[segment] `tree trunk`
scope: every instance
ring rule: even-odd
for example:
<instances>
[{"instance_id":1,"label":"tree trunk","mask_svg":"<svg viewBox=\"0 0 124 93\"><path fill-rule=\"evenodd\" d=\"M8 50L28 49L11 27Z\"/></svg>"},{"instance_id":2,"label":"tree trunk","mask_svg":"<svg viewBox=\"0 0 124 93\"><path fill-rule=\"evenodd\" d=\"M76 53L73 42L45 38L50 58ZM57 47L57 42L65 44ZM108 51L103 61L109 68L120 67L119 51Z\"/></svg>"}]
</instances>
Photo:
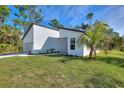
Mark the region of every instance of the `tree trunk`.
<instances>
[{"instance_id":1,"label":"tree trunk","mask_svg":"<svg viewBox=\"0 0 124 93\"><path fill-rule=\"evenodd\" d=\"M90 50L89 56L90 60L93 56L93 52L94 50L93 45Z\"/></svg>"},{"instance_id":2,"label":"tree trunk","mask_svg":"<svg viewBox=\"0 0 124 93\"><path fill-rule=\"evenodd\" d=\"M92 19L90 19L90 27L91 29L91 25Z\"/></svg>"},{"instance_id":3,"label":"tree trunk","mask_svg":"<svg viewBox=\"0 0 124 93\"><path fill-rule=\"evenodd\" d=\"M96 50L94 48L94 58L96 58Z\"/></svg>"}]
</instances>

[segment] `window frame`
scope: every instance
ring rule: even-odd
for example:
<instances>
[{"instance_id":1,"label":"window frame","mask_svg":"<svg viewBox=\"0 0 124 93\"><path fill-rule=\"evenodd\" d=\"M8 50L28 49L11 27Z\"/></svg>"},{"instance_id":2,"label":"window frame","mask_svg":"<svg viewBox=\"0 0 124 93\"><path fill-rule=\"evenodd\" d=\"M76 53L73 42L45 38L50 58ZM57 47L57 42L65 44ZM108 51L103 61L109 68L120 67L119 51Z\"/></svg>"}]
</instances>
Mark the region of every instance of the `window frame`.
<instances>
[{"instance_id":1,"label":"window frame","mask_svg":"<svg viewBox=\"0 0 124 93\"><path fill-rule=\"evenodd\" d=\"M75 41L76 41L74 37L72 38L70 38L70 50L75 50L76 49L76 45Z\"/></svg>"}]
</instances>

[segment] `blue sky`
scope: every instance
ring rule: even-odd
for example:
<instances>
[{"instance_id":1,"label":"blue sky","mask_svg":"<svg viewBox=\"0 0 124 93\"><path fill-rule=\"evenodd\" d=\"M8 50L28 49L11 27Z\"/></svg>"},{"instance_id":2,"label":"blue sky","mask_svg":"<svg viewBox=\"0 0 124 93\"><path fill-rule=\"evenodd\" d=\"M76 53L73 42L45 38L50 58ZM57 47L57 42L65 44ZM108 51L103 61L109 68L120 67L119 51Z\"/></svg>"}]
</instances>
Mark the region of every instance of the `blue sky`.
<instances>
[{"instance_id":1,"label":"blue sky","mask_svg":"<svg viewBox=\"0 0 124 93\"><path fill-rule=\"evenodd\" d=\"M71 27L71 28L76 26L77 25L81 26L81 23L85 23L87 22L86 17L87 13L92 12L94 13L94 21L96 20L100 20L105 22L109 24L113 29L114 27L114 31L119 32L121 36L124 35L124 6L104 6L100 5L94 6L90 5L86 6L87 5L83 6L84 5L80 6L79 5L71 6L70 5L64 6L54 6L56 5L49 6L43 5L45 6L41 5L43 6L39 6L42 10L42 14L44 17L43 22L41 24L46 26L50 26L47 24L51 21L50 20L55 18L59 20L59 22L65 26L66 27ZM12 15L14 14L11 14L9 20L8 24L13 24L11 20L15 18L16 17ZM12 7L14 6L9 6L13 11L18 12L17 10Z\"/></svg>"}]
</instances>

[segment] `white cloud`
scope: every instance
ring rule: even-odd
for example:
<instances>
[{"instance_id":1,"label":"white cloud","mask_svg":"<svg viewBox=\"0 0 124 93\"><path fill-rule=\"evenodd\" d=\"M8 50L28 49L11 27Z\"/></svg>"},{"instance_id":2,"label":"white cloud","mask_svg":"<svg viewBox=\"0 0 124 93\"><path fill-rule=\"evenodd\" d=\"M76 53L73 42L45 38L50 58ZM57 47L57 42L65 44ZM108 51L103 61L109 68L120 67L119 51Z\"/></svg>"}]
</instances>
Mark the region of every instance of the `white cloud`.
<instances>
[{"instance_id":1,"label":"white cloud","mask_svg":"<svg viewBox=\"0 0 124 93\"><path fill-rule=\"evenodd\" d=\"M49 22L50 22L50 20L54 18L58 19L61 23L69 27L72 27L76 25L81 25L82 22L86 22L86 14L89 12L93 12L94 14L94 20L101 20L106 22L111 26L115 29L114 30L124 35L124 30L123 32L124 28L124 6L89 6L91 5L87 6L75 6L77 5L73 6L69 5L63 6L56 6L52 5L54 6L41 6L42 11L43 9L44 21Z\"/></svg>"},{"instance_id":2,"label":"white cloud","mask_svg":"<svg viewBox=\"0 0 124 93\"><path fill-rule=\"evenodd\" d=\"M124 6L107 6L105 9L101 10L103 12L97 12L97 16L99 16L99 18L102 18L100 19L106 22L111 26L115 29L114 30L120 33L122 34L120 35L124 35L124 30L123 32L124 28Z\"/></svg>"}]
</instances>

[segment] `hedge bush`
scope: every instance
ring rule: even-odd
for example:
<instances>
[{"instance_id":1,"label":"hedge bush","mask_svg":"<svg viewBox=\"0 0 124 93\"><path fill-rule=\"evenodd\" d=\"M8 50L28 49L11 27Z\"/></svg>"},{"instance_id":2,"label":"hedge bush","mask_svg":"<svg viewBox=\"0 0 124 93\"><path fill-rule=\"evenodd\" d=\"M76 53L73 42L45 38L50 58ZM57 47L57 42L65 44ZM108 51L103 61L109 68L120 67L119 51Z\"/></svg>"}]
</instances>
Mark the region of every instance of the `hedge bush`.
<instances>
[{"instance_id":1,"label":"hedge bush","mask_svg":"<svg viewBox=\"0 0 124 93\"><path fill-rule=\"evenodd\" d=\"M0 54L4 53L8 53L17 52L21 50L17 49L19 48L11 44L0 44Z\"/></svg>"}]
</instances>

